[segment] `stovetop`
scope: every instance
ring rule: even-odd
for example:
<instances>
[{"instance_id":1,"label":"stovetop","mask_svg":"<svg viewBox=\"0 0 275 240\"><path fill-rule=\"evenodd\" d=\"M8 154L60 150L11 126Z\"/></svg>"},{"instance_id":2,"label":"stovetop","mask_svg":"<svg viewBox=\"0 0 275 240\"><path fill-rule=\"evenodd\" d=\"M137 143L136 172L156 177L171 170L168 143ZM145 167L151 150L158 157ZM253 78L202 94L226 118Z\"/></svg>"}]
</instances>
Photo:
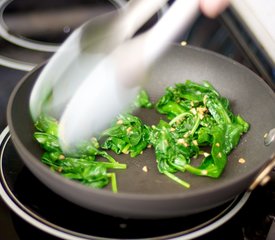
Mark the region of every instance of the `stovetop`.
<instances>
[{"instance_id":1,"label":"stovetop","mask_svg":"<svg viewBox=\"0 0 275 240\"><path fill-rule=\"evenodd\" d=\"M200 214L181 218L157 220L143 220L123 219L104 215L86 210L64 200L49 190L32 175L24 165L17 154L9 137L5 114L8 100L12 90L22 77L36 65L48 59L74 28L94 14L121 6L127 2L122 0L98 1L64 0L43 2L34 0L15 0L0 2L2 16L0 20L0 26L4 24L4 28L0 27L0 79L0 128L1 132L0 143L1 154L0 205L0 239L27 240L84 239L166 239L170 238L179 239L218 240L261 240L266 239L275 215L275 177L265 186L259 187L251 193L246 191L231 201L219 207ZM258 74L274 88L274 68L266 58L232 13L229 9L221 18L210 20L200 15L192 28L177 41L186 41L191 44L212 50L234 59L250 68ZM243 48L242 40L250 44L250 50ZM237 28L241 35L234 34Z\"/></svg>"},{"instance_id":2,"label":"stovetop","mask_svg":"<svg viewBox=\"0 0 275 240\"><path fill-rule=\"evenodd\" d=\"M243 240L248 239L255 240L266 239L270 227L274 219L275 213L275 180L263 187L260 187L252 192L245 192L234 199L218 207L202 213L185 217L154 220L126 219L105 215L87 210L65 200L47 188L26 168L15 150L11 140L8 128L5 128L0 137L0 149L1 155L0 166L1 170L0 179L0 192L2 199L0 203L0 222L1 228L0 239L39 239L43 240L66 239L78 240L91 239L188 239L207 240L230 239Z\"/></svg>"},{"instance_id":3,"label":"stovetop","mask_svg":"<svg viewBox=\"0 0 275 240\"><path fill-rule=\"evenodd\" d=\"M74 240L95 239L194 239L203 240L234 239L239 240L250 239L254 240L265 239L267 235L275 215L275 181L272 181L264 187L258 188L251 193L247 192L241 194L234 199L220 206L205 212L185 217L166 219L150 220L146 219L126 219L105 215L87 210L65 200L51 191L38 180L30 172L24 165L14 148L13 144L10 138L9 129L5 128L0 137L0 151L1 155L0 164L0 194L2 198L0 202L1 229L5 229L0 232L0 239L45 239L49 240L54 239L70 239Z\"/></svg>"}]
</instances>

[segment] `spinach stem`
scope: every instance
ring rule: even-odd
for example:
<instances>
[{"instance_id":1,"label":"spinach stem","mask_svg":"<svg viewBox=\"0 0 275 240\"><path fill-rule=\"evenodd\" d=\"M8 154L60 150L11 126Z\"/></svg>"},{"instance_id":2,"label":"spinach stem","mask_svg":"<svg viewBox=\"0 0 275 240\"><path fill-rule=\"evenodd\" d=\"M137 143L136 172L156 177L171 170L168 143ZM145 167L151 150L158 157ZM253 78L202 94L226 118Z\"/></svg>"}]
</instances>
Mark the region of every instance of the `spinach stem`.
<instances>
[{"instance_id":1,"label":"spinach stem","mask_svg":"<svg viewBox=\"0 0 275 240\"><path fill-rule=\"evenodd\" d=\"M108 177L112 178L111 179L112 192L115 193L119 192L118 191L117 187L116 174L114 173L108 173L108 175L107 173Z\"/></svg>"},{"instance_id":2,"label":"spinach stem","mask_svg":"<svg viewBox=\"0 0 275 240\"><path fill-rule=\"evenodd\" d=\"M107 153L103 151L100 151L99 154L100 155L108 160L109 160L109 162L113 163L117 163L117 162L112 156Z\"/></svg>"},{"instance_id":3,"label":"spinach stem","mask_svg":"<svg viewBox=\"0 0 275 240\"><path fill-rule=\"evenodd\" d=\"M190 188L190 184L185 181L182 180L173 174L169 173L171 172L166 171L162 172L168 177L174 181L187 188Z\"/></svg>"},{"instance_id":4,"label":"spinach stem","mask_svg":"<svg viewBox=\"0 0 275 240\"><path fill-rule=\"evenodd\" d=\"M197 168L192 166L188 164L186 164L185 167L186 170L191 173L194 174L202 176L206 176L208 174L207 170Z\"/></svg>"},{"instance_id":5,"label":"spinach stem","mask_svg":"<svg viewBox=\"0 0 275 240\"><path fill-rule=\"evenodd\" d=\"M180 114L172 119L169 123L169 125L173 125L175 122L179 121L185 117L186 115L190 115L192 114L188 112L184 112Z\"/></svg>"},{"instance_id":6,"label":"spinach stem","mask_svg":"<svg viewBox=\"0 0 275 240\"><path fill-rule=\"evenodd\" d=\"M193 136L199 126L200 122L200 119L198 115L197 116L197 117L194 125L190 133L191 136Z\"/></svg>"},{"instance_id":7,"label":"spinach stem","mask_svg":"<svg viewBox=\"0 0 275 240\"><path fill-rule=\"evenodd\" d=\"M119 169L126 169L127 167L127 165L125 164L120 163L116 162L115 163L101 162L102 164L108 168Z\"/></svg>"}]
</instances>

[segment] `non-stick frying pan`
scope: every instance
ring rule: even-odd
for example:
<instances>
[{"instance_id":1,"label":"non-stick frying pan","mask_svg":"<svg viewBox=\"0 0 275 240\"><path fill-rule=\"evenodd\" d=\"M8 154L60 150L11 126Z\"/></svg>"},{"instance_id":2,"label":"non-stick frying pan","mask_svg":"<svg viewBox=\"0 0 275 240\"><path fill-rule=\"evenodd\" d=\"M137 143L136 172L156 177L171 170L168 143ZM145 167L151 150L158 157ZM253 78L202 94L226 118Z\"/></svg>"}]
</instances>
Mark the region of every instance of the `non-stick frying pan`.
<instances>
[{"instance_id":1,"label":"non-stick frying pan","mask_svg":"<svg viewBox=\"0 0 275 240\"><path fill-rule=\"evenodd\" d=\"M264 146L264 135L271 129L275 127L275 94L264 81L247 68L229 59L215 53L201 49L190 47L171 46L170 50L155 64L151 78L146 87L153 101L157 100L164 92L164 88L187 79L198 82L205 80L209 81L221 94L230 100L233 112L242 116L250 123L250 130L242 138L237 148L230 154L225 171L219 179L213 179L195 176L187 173L181 173L179 176L191 184L191 189L186 189L157 172L154 153L153 149L147 149L143 154L136 158L131 158L127 155L115 156L118 161L127 163L128 169L117 171L118 179L118 193L114 194L108 189L95 189L84 186L77 182L67 179L52 171L40 161L42 151L33 138L34 129L29 110L29 97L33 86L43 66L37 68L25 76L12 93L8 107L8 123L14 145L27 167L46 185L55 192L67 199L86 208L104 213L123 217L138 218L161 218L183 216L200 212L214 207L226 202L247 189L275 151L274 142L268 146ZM160 116L151 110L140 110L137 114L148 124L158 123ZM240 158L246 159L245 164L238 163ZM149 172L143 172L143 166L148 166Z\"/></svg>"}]
</instances>

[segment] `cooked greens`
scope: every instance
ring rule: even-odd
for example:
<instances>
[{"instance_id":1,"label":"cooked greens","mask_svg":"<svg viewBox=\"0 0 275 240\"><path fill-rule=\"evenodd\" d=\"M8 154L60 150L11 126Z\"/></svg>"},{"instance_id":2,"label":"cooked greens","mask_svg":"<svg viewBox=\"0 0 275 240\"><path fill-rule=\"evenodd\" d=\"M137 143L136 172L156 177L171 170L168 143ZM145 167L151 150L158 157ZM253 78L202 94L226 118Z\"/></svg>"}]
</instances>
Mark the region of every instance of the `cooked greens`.
<instances>
[{"instance_id":1,"label":"cooked greens","mask_svg":"<svg viewBox=\"0 0 275 240\"><path fill-rule=\"evenodd\" d=\"M35 126L38 131L34 133L34 137L45 151L45 152L42 156L42 162L50 166L52 170L59 172L64 176L71 179L77 180L84 184L97 188L102 188L106 186L111 179L113 192L117 192L117 187L115 173L108 172L109 169L126 169L126 165L118 162L106 152L100 149L97 139L93 138L88 142L83 143L78 147L77 152L66 156L62 151L59 144L57 134L58 124L56 120L49 116L41 115L36 122ZM96 156L101 156L108 160L105 162L96 160Z\"/></svg>"},{"instance_id":2,"label":"cooked greens","mask_svg":"<svg viewBox=\"0 0 275 240\"><path fill-rule=\"evenodd\" d=\"M148 93L143 88L138 94L136 98L136 102L135 100L134 104L136 107L145 108L153 108L153 103L150 101Z\"/></svg>"},{"instance_id":3,"label":"cooked greens","mask_svg":"<svg viewBox=\"0 0 275 240\"><path fill-rule=\"evenodd\" d=\"M102 136L108 136L104 142L101 147L104 149L110 149L114 151L114 152L118 154L122 153L127 154L129 153L131 157L135 157L141 153L147 146L148 144L150 131L149 127L143 124L139 118L130 114L125 114L119 116L116 123L110 128L102 132Z\"/></svg>"},{"instance_id":4,"label":"cooked greens","mask_svg":"<svg viewBox=\"0 0 275 240\"><path fill-rule=\"evenodd\" d=\"M200 84L188 80L184 83L179 83L167 88L165 94L154 104L150 102L149 96L145 90L141 91L135 103L137 107L152 108L166 116L167 120L161 120L155 125L150 126L143 123L140 118L129 113L119 115L111 127L102 132L100 139L101 145L95 138L78 146L77 152L68 156L63 154L58 143L57 133L58 125L56 120L48 116L42 115L35 124L37 131L33 134L45 151L42 157L42 161L56 171L71 179L77 180L87 185L98 188L105 187L111 179L113 191L117 192L115 174L108 170L113 169L126 169L126 165L118 162L104 150L111 150L117 154L128 154L132 157L138 156L149 146L154 147L157 167L160 173L187 188L191 185L174 174L187 171L192 174L217 178L221 175L227 163L227 156L238 144L241 136L249 130L249 125L240 115L234 115L230 109L229 101L218 93L211 84L206 81ZM107 161L98 161L96 156L103 156ZM199 159L200 163L195 166L193 162L194 159ZM204 150L208 147L209 151Z\"/></svg>"},{"instance_id":5,"label":"cooked greens","mask_svg":"<svg viewBox=\"0 0 275 240\"><path fill-rule=\"evenodd\" d=\"M210 83L206 82L198 84L188 80L184 83L177 84L173 87L168 87L164 96L162 96L156 105L156 109L161 113L166 114L167 118L171 120L170 123L162 122L153 130L154 134L151 138L151 141L155 147L161 144L162 148L156 148L156 154L158 165L160 172L168 171L172 172L177 170L182 171L187 171L193 174L218 178L222 173L227 162L227 157L233 148L237 145L242 134L248 131L249 125L241 116L233 114L230 110L229 105L229 101L221 96L219 94ZM205 156L198 167L192 166L191 158L197 157L202 150L200 149L206 146L212 147L210 153L204 153Z\"/></svg>"}]
</instances>

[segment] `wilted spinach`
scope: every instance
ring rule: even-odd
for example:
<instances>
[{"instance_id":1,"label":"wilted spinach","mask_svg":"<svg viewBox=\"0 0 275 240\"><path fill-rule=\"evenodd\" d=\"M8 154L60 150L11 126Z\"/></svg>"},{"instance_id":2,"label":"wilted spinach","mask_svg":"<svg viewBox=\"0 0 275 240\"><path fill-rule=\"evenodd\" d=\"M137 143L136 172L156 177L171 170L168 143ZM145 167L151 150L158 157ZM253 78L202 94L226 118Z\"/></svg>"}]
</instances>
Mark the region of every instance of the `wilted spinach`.
<instances>
[{"instance_id":1,"label":"wilted spinach","mask_svg":"<svg viewBox=\"0 0 275 240\"><path fill-rule=\"evenodd\" d=\"M106 130L102 135L109 136L103 146L106 149L113 149L117 154L124 153L130 153L132 157L141 153L149 144L154 146L157 165L159 172L167 176L182 185L188 188L189 184L175 176L174 173L187 171L196 175L218 178L222 174L227 162L227 157L231 150L236 147L242 134L248 131L249 125L241 116L233 114L230 108L228 99L221 96L210 83L206 82L199 84L188 80L184 83L179 83L173 86L167 88L165 93L154 106L158 112L167 116L168 121L161 120L156 126L148 126L144 124L136 117L129 114L120 116L115 124L111 128ZM195 167L191 160L203 156L200 165ZM210 153L204 151L205 147L211 147ZM134 136L135 141L131 141L131 136Z\"/></svg>"},{"instance_id":2,"label":"wilted spinach","mask_svg":"<svg viewBox=\"0 0 275 240\"><path fill-rule=\"evenodd\" d=\"M104 149L109 149L113 150L116 154L125 153L125 154L129 153L131 157L135 157L141 153L147 147L149 138L149 131L150 133L149 127L143 124L141 120L137 117L130 114L124 114L119 116L115 124L110 128L102 132L102 136L107 136L107 138L101 146Z\"/></svg>"},{"instance_id":3,"label":"wilted spinach","mask_svg":"<svg viewBox=\"0 0 275 240\"><path fill-rule=\"evenodd\" d=\"M151 141L154 146L163 145L167 144L167 139L171 139L168 145L169 150L156 148L156 156L160 171L165 171L167 165L174 170L187 171L193 174L218 178L225 168L227 161L227 157L231 150L236 147L242 134L248 131L249 125L241 116L233 114L229 107L229 101L221 96L210 83L206 82L200 84L187 80L186 82L177 84L173 87L168 87L165 93L156 104L156 109L161 113L166 114L170 122L156 127L151 135ZM192 166L191 158L196 157L202 152L201 148L207 146L211 147L211 153L204 153L205 156L198 167ZM157 137L166 132L169 137ZM181 162L175 162L180 155ZM162 163L163 159L169 159L164 163Z\"/></svg>"},{"instance_id":4,"label":"wilted spinach","mask_svg":"<svg viewBox=\"0 0 275 240\"><path fill-rule=\"evenodd\" d=\"M71 155L65 157L60 148L57 136L58 124L56 120L48 116L42 115L35 124L37 131L33 134L36 139L46 151L42 157L42 161L56 171L71 179L77 180L83 183L97 188L101 188L107 185L111 178L113 191L117 192L115 173L108 173L108 169L126 169L126 165L117 162L104 150L111 150L118 154L128 154L132 157L139 156L150 144L154 147L157 166L159 172L185 187L190 188L189 184L174 174L187 171L192 174L217 178L221 175L227 163L227 156L238 144L241 136L249 130L249 125L240 115L234 115L230 109L229 100L221 96L210 83L206 82L199 84L188 80L184 83L179 83L167 88L165 94L154 104L150 102L147 92L143 90L138 95L135 105L139 107L154 108L160 113L166 115L167 121L161 119L157 125L149 126L143 123L140 118L128 113L119 115L111 127L102 132L100 137L103 141L101 145L95 138L78 146L78 151ZM193 164L193 159L203 156L198 166ZM95 156L101 156L107 159L107 162L97 161ZM210 151L205 153L205 147L209 147Z\"/></svg>"},{"instance_id":5,"label":"wilted spinach","mask_svg":"<svg viewBox=\"0 0 275 240\"><path fill-rule=\"evenodd\" d=\"M79 181L84 184L97 188L104 188L111 180L113 192L117 192L117 187L115 173L108 172L109 169L126 169L126 165L116 162L114 158L110 156L107 152L100 150L98 140L93 137L89 142L85 142L78 146L77 151L69 155L63 153L60 147L57 134L58 124L56 120L49 116L41 115L36 122L35 126L38 131L34 133L34 137L45 151L45 152L42 156L42 162L50 166L52 170L56 171L68 178ZM107 162L97 161L96 156L102 156L108 160Z\"/></svg>"}]
</instances>

